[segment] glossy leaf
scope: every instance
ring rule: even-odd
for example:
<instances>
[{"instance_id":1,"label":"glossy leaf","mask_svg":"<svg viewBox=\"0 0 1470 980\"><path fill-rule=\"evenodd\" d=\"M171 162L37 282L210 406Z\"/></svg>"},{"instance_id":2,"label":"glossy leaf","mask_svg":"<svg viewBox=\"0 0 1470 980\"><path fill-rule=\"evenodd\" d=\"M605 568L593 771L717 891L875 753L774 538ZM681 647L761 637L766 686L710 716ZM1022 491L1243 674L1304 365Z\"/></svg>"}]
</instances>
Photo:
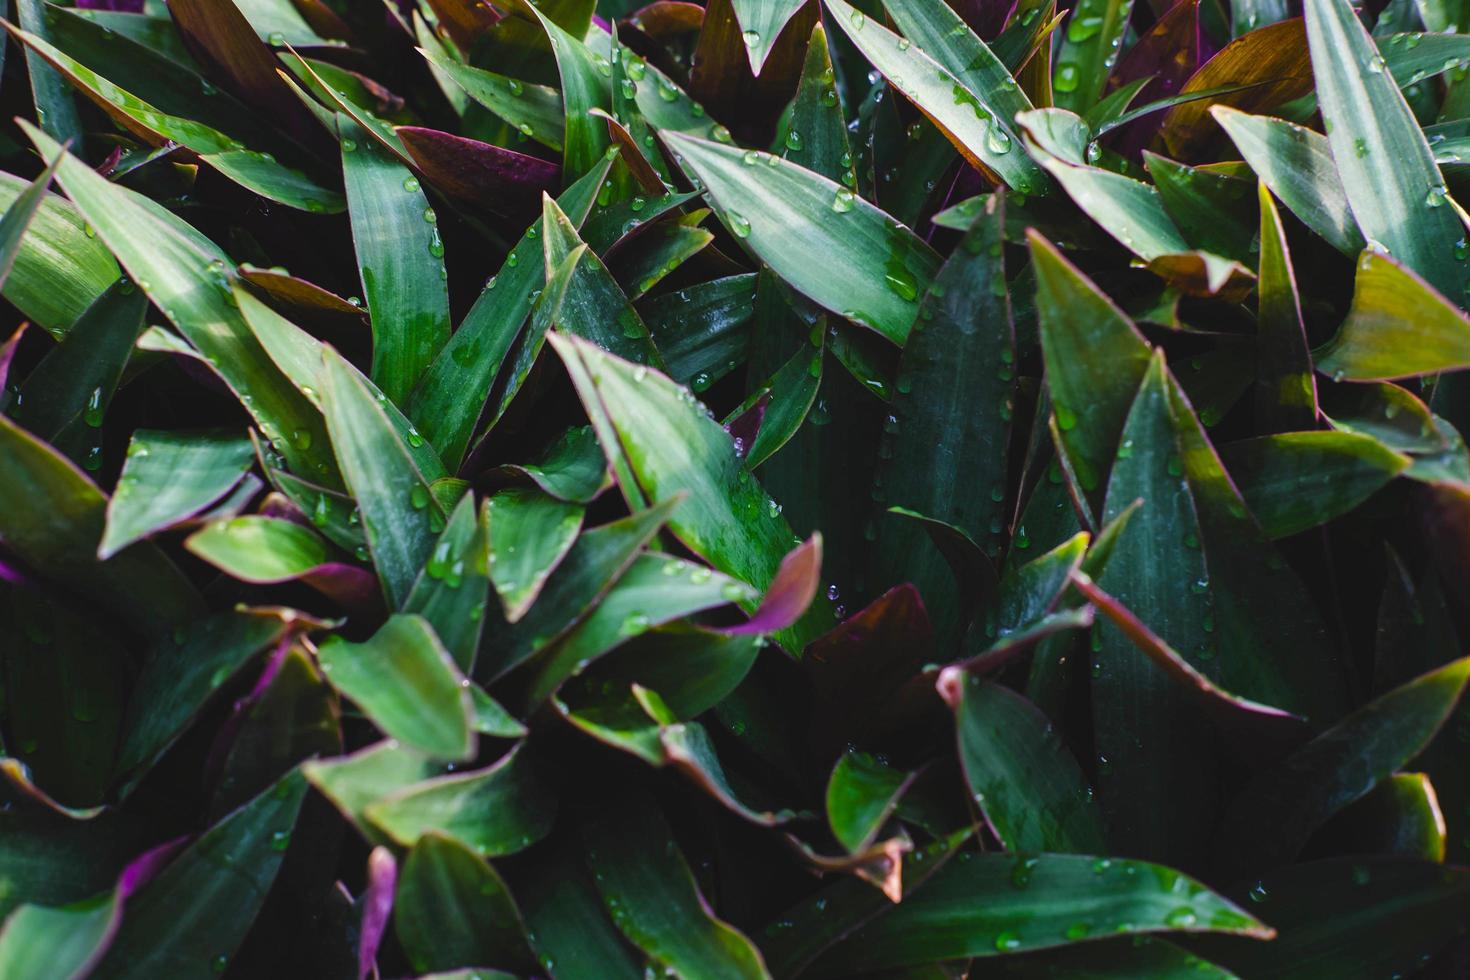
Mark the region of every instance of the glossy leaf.
<instances>
[{"instance_id":1,"label":"glossy leaf","mask_svg":"<svg viewBox=\"0 0 1470 980\"><path fill-rule=\"evenodd\" d=\"M839 184L780 159L668 133L664 137L691 174L702 182L723 221L787 282L818 303L901 344L917 312L917 300L938 269L936 254L909 230ZM825 269L818 269L804 259L815 251L828 257Z\"/></svg>"},{"instance_id":2,"label":"glossy leaf","mask_svg":"<svg viewBox=\"0 0 1470 980\"><path fill-rule=\"evenodd\" d=\"M1014 692L956 668L946 668L937 684L955 712L960 756L971 792L993 832L1011 852L1026 856L1045 851L1088 853L1104 850L1102 820L1077 762L1043 714Z\"/></svg>"},{"instance_id":3,"label":"glossy leaf","mask_svg":"<svg viewBox=\"0 0 1470 980\"><path fill-rule=\"evenodd\" d=\"M1116 57L1116 52L1132 11L1132 0L1086 0L1074 9L1058 52L1052 80L1056 104L1062 108L1079 112L1091 107L1103 93Z\"/></svg>"},{"instance_id":4,"label":"glossy leaf","mask_svg":"<svg viewBox=\"0 0 1470 980\"><path fill-rule=\"evenodd\" d=\"M1377 244L1442 292L1457 296L1464 293L1470 271L1455 253L1455 244L1464 237L1465 229L1453 208L1447 207L1444 180L1425 139L1375 45L1345 0L1308 0L1304 8L1318 98L1343 188L1366 240Z\"/></svg>"},{"instance_id":5,"label":"glossy leaf","mask_svg":"<svg viewBox=\"0 0 1470 980\"><path fill-rule=\"evenodd\" d=\"M862 963L864 969L905 966L964 957L987 957L1061 945L1079 939L1127 926L1128 933L1216 931L1264 939L1275 935L1272 929L1199 883L1171 869L1128 860L1049 854L1026 860L1000 854L961 854L914 895L846 938L812 964L812 977L834 977ZM1024 880L1020 888L1014 883L1018 869Z\"/></svg>"},{"instance_id":6,"label":"glossy leaf","mask_svg":"<svg viewBox=\"0 0 1470 980\"><path fill-rule=\"evenodd\" d=\"M231 432L210 432L186 435L168 432L140 430L134 434L116 490L108 505L107 525L98 548L98 556L104 560L138 540L187 519L223 497L241 479L255 459L251 442Z\"/></svg>"},{"instance_id":7,"label":"glossy leaf","mask_svg":"<svg viewBox=\"0 0 1470 980\"><path fill-rule=\"evenodd\" d=\"M535 962L527 948L525 929L513 899L496 869L454 838L428 832L420 837L405 859L397 887L394 914L395 930L414 970L421 973L464 966L501 966L524 972Z\"/></svg>"},{"instance_id":8,"label":"glossy leaf","mask_svg":"<svg viewBox=\"0 0 1470 980\"><path fill-rule=\"evenodd\" d=\"M424 618L412 615L394 615L368 640L356 644L333 636L318 649L322 668L333 685L362 710L386 735L431 756L458 761L469 757L474 749L471 721L473 708L470 695L452 658Z\"/></svg>"},{"instance_id":9,"label":"glossy leaf","mask_svg":"<svg viewBox=\"0 0 1470 980\"><path fill-rule=\"evenodd\" d=\"M1269 537L1281 538L1315 527L1351 511L1409 465L1409 459L1387 449L1372 438L1345 433L1297 432L1256 438L1232 444L1222 452L1222 459L1248 507Z\"/></svg>"},{"instance_id":10,"label":"glossy leaf","mask_svg":"<svg viewBox=\"0 0 1470 980\"><path fill-rule=\"evenodd\" d=\"M1257 187L1261 215L1259 235L1258 314L1257 326L1259 347L1255 402L1257 419L1268 430L1287 431L1312 427L1318 421L1317 394L1295 275L1286 239L1274 200L1264 181Z\"/></svg>"},{"instance_id":11,"label":"glossy leaf","mask_svg":"<svg viewBox=\"0 0 1470 980\"><path fill-rule=\"evenodd\" d=\"M513 853L528 846L548 833L556 811L556 802L526 751L517 749L487 769L444 776L407 787L366 805L363 812L368 821L401 845L412 846L426 833L438 831L461 841L483 857Z\"/></svg>"},{"instance_id":12,"label":"glossy leaf","mask_svg":"<svg viewBox=\"0 0 1470 980\"><path fill-rule=\"evenodd\" d=\"M466 493L451 512L446 525L403 605L402 612L420 615L432 628L461 671L467 674L472 670L482 631L489 590L490 539L488 502L477 510L474 494Z\"/></svg>"},{"instance_id":13,"label":"glossy leaf","mask_svg":"<svg viewBox=\"0 0 1470 980\"><path fill-rule=\"evenodd\" d=\"M583 828L588 860L604 902L619 930L655 961L682 974L759 978L767 975L760 953L744 935L713 916L696 887L695 881L663 818L655 806L639 799L621 802Z\"/></svg>"},{"instance_id":14,"label":"glossy leaf","mask_svg":"<svg viewBox=\"0 0 1470 980\"><path fill-rule=\"evenodd\" d=\"M57 194L46 193L21 241L11 271L2 288L4 296L44 329L60 338L118 276L118 266L105 244L86 234L86 223L77 208ZM0 200L8 209L30 185L30 181L8 174L0 174Z\"/></svg>"},{"instance_id":15,"label":"glossy leaf","mask_svg":"<svg viewBox=\"0 0 1470 980\"><path fill-rule=\"evenodd\" d=\"M1352 305L1346 320L1328 347L1317 356L1317 368L1337 380L1386 380L1470 367L1470 319L1404 264L1387 256L1365 251L1359 260Z\"/></svg>"},{"instance_id":16,"label":"glossy leaf","mask_svg":"<svg viewBox=\"0 0 1470 980\"><path fill-rule=\"evenodd\" d=\"M834 835L851 854L861 852L871 845L902 794L912 780L913 774L891 768L873 757L862 753L848 752L839 759L827 783L826 800L827 817Z\"/></svg>"}]
</instances>

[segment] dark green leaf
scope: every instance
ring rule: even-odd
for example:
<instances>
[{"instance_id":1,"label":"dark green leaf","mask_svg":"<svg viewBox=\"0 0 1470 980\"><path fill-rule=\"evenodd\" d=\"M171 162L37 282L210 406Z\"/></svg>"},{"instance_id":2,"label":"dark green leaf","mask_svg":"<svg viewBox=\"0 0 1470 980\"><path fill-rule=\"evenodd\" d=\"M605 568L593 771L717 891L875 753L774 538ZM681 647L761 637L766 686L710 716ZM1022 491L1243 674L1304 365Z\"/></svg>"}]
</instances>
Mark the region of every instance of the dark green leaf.
<instances>
[{"instance_id":1,"label":"dark green leaf","mask_svg":"<svg viewBox=\"0 0 1470 980\"><path fill-rule=\"evenodd\" d=\"M511 489L498 492L488 500L490 577L500 598L506 620L513 623L521 619L535 601L546 581L572 546L581 530L584 509L581 505L564 502L538 490Z\"/></svg>"},{"instance_id":2,"label":"dark green leaf","mask_svg":"<svg viewBox=\"0 0 1470 980\"><path fill-rule=\"evenodd\" d=\"M403 611L420 615L433 629L461 671L467 673L472 670L480 639L489 591L490 538L488 501L477 513L474 494L466 493L452 510L447 524L403 605Z\"/></svg>"},{"instance_id":3,"label":"dark green leaf","mask_svg":"<svg viewBox=\"0 0 1470 980\"><path fill-rule=\"evenodd\" d=\"M851 853L856 854L865 850L872 844L896 805L899 798L913 780L913 774L894 769L872 756L856 752L847 752L839 759L828 781L826 792L826 810L829 824L835 837Z\"/></svg>"}]
</instances>

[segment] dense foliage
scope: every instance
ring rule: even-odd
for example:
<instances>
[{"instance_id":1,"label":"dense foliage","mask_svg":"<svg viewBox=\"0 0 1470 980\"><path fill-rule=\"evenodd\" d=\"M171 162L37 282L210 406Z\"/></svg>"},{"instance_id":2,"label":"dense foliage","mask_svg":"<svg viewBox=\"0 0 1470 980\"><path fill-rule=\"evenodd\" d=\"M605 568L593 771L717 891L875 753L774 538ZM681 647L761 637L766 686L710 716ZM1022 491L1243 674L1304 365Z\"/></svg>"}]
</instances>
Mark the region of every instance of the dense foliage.
<instances>
[{"instance_id":1,"label":"dense foliage","mask_svg":"<svg viewBox=\"0 0 1470 980\"><path fill-rule=\"evenodd\" d=\"M1470 615L1470 359L1470 238L1458 196L1470 180L1470 4L1463 0L1150 0L656 0L75 0L15 0L7 9L0 140L0 658L0 978L686 977L1465 977L1470 971L1470 658L1459 658Z\"/></svg>"}]
</instances>

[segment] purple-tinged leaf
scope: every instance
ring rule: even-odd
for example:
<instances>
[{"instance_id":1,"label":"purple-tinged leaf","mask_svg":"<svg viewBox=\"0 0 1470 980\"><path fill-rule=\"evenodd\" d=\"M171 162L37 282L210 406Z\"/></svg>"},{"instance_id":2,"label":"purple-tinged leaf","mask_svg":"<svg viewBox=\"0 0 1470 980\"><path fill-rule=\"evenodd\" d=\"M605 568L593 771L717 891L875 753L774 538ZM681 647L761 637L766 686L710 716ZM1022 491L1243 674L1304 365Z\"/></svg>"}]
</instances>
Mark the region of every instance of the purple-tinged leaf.
<instances>
[{"instance_id":1,"label":"purple-tinged leaf","mask_svg":"<svg viewBox=\"0 0 1470 980\"><path fill-rule=\"evenodd\" d=\"M1178 0L1118 61L1110 76L1112 85L1122 85L1138 79L1151 78L1150 82L1140 89L1136 98L1140 103L1166 98L1177 93L1196 70L1200 60L1199 0ZM1162 123L1162 117L1154 114L1134 122L1118 134L1116 146L1120 153L1132 158L1147 144Z\"/></svg>"},{"instance_id":2,"label":"purple-tinged leaf","mask_svg":"<svg viewBox=\"0 0 1470 980\"><path fill-rule=\"evenodd\" d=\"M369 615L382 607L376 579L370 571L334 557L327 543L313 529L298 522L256 515L246 515L212 522L186 539L185 546L190 552L238 580L261 585L301 580L354 613Z\"/></svg>"},{"instance_id":3,"label":"purple-tinged leaf","mask_svg":"<svg viewBox=\"0 0 1470 980\"><path fill-rule=\"evenodd\" d=\"M554 192L560 183L560 166L540 158L490 144L424 127L399 126L396 132L421 173L429 183L459 203L485 208L499 214L527 217L535 213L535 204L543 193Z\"/></svg>"},{"instance_id":4,"label":"purple-tinged leaf","mask_svg":"<svg viewBox=\"0 0 1470 980\"><path fill-rule=\"evenodd\" d=\"M393 910L398 869L392 852L379 845L370 852L367 865L368 883L362 898L362 914L359 930L358 955L358 980L365 980L377 970L376 958L388 925L389 918Z\"/></svg>"},{"instance_id":5,"label":"purple-tinged leaf","mask_svg":"<svg viewBox=\"0 0 1470 980\"><path fill-rule=\"evenodd\" d=\"M738 635L779 632L791 626L799 620L815 598L821 579L822 539L819 531L783 558L779 568L758 608L745 623L721 629L720 632L730 635Z\"/></svg>"}]
</instances>

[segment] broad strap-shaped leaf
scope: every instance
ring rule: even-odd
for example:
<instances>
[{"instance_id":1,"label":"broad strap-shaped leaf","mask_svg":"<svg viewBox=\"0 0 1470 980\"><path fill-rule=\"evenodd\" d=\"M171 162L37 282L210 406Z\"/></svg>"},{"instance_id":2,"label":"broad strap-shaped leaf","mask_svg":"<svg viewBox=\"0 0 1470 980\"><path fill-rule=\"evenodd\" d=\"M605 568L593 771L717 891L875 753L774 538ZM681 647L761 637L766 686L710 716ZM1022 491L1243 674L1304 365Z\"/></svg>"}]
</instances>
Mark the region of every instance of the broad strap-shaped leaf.
<instances>
[{"instance_id":1,"label":"broad strap-shaped leaf","mask_svg":"<svg viewBox=\"0 0 1470 980\"><path fill-rule=\"evenodd\" d=\"M1024 193L1044 193L1050 185L1032 158L1022 151L1012 131L1015 113L1019 108L1013 81L1011 92L998 92L990 86L969 89L948 67L955 53L944 49L945 60L939 61L925 53L923 40L917 45L887 30L881 23L841 0L825 0L833 21L894 88L910 99L944 134L971 164L999 175L1011 188ZM970 60L981 64L978 81L999 83L998 65L986 65L988 51L981 45Z\"/></svg>"},{"instance_id":2,"label":"broad strap-shaped leaf","mask_svg":"<svg viewBox=\"0 0 1470 980\"><path fill-rule=\"evenodd\" d=\"M1281 538L1307 530L1351 511L1410 465L1410 459L1387 448L1373 438L1349 433L1312 431L1263 436L1231 444L1222 451L1222 460L1245 502L1269 538Z\"/></svg>"},{"instance_id":3,"label":"broad strap-shaped leaf","mask_svg":"<svg viewBox=\"0 0 1470 980\"><path fill-rule=\"evenodd\" d=\"M468 758L476 748L471 727L473 705L462 675L430 625L420 615L395 614L368 640L356 644L333 635L319 647L319 660L331 683L362 710L386 735L433 757L458 761Z\"/></svg>"},{"instance_id":4,"label":"broad strap-shaped leaf","mask_svg":"<svg viewBox=\"0 0 1470 980\"><path fill-rule=\"evenodd\" d=\"M938 255L907 228L842 185L777 157L665 132L664 137L677 159L703 185L725 224L785 281L818 303L902 345L917 312L917 302L939 268ZM826 258L820 267L809 262L812 253Z\"/></svg>"},{"instance_id":5,"label":"broad strap-shaped leaf","mask_svg":"<svg viewBox=\"0 0 1470 980\"><path fill-rule=\"evenodd\" d=\"M1311 428L1318 423L1317 393L1294 270L1279 212L1265 180L1258 185L1258 199L1260 208L1257 336L1258 349L1255 405L1257 422L1268 431L1291 431Z\"/></svg>"},{"instance_id":6,"label":"broad strap-shaped leaf","mask_svg":"<svg viewBox=\"0 0 1470 980\"><path fill-rule=\"evenodd\" d=\"M400 845L411 846L424 834L438 831L458 839L482 856L490 857L518 852L548 834L557 811L556 799L525 748L517 748L488 768L444 776L411 785L365 806L365 819Z\"/></svg>"},{"instance_id":7,"label":"broad strap-shaped leaf","mask_svg":"<svg viewBox=\"0 0 1470 980\"><path fill-rule=\"evenodd\" d=\"M993 529L1005 520L1006 468L1015 393L1015 341L1003 259L1004 205L999 195L990 199L932 283L923 300L902 356L885 426L877 472L884 504L903 508L955 527L973 540L997 545ZM876 559L885 563L885 581L913 581L928 596L941 597L950 575L939 549L929 547L924 531L912 522L890 518L879 524ZM963 592L970 583L959 582L961 603L974 599Z\"/></svg>"},{"instance_id":8,"label":"broad strap-shaped leaf","mask_svg":"<svg viewBox=\"0 0 1470 980\"><path fill-rule=\"evenodd\" d=\"M1339 332L1317 358L1317 369L1337 380L1388 380L1470 367L1470 318L1398 258L1367 251L1359 257L1352 304Z\"/></svg>"},{"instance_id":9,"label":"broad strap-shaped leaf","mask_svg":"<svg viewBox=\"0 0 1470 980\"><path fill-rule=\"evenodd\" d=\"M589 249L573 270L555 323L562 329L582 337L620 357L654 365L662 363L644 324L601 259ZM543 194L542 245L548 282L576 248L583 244L572 222L548 195Z\"/></svg>"},{"instance_id":10,"label":"broad strap-shaped leaf","mask_svg":"<svg viewBox=\"0 0 1470 980\"><path fill-rule=\"evenodd\" d=\"M60 339L75 322L119 276L118 266L106 245L86 233L87 223L75 206L57 194L46 193L20 245L10 272L3 286L3 295L38 325ZM10 174L0 174L0 202L9 208L32 182Z\"/></svg>"},{"instance_id":11,"label":"broad strap-shaped leaf","mask_svg":"<svg viewBox=\"0 0 1470 980\"><path fill-rule=\"evenodd\" d=\"M153 200L108 181L74 156L67 155L58 171L59 182L139 286L167 316L207 363L230 386L267 436L296 471L331 485L337 480L321 415L269 359L232 303L227 276L234 263L210 240ZM27 133L44 154L57 152L60 147L34 127Z\"/></svg>"},{"instance_id":12,"label":"broad strap-shaped leaf","mask_svg":"<svg viewBox=\"0 0 1470 980\"><path fill-rule=\"evenodd\" d=\"M533 876L517 889L517 895L532 936L532 941L542 963L550 962L560 976L573 980L639 980L643 975L643 960L614 927L581 858L578 842L570 841L546 857L547 873Z\"/></svg>"},{"instance_id":13,"label":"broad strap-shaped leaf","mask_svg":"<svg viewBox=\"0 0 1470 980\"><path fill-rule=\"evenodd\" d=\"M44 63L44 59L27 50L25 57L37 119L45 133L59 142L73 143L80 152L84 132L73 95L62 76ZM47 33L44 14L46 5L42 0L18 0L16 14L21 28L41 34ZM9 6L5 13L9 17Z\"/></svg>"},{"instance_id":14,"label":"broad strap-shaped leaf","mask_svg":"<svg viewBox=\"0 0 1470 980\"><path fill-rule=\"evenodd\" d=\"M582 620L629 566L684 498L678 497L581 534L542 588L540 598L521 619L513 623L503 619L491 623L485 634L476 676L492 679L501 676L543 648Z\"/></svg>"},{"instance_id":15,"label":"broad strap-shaped leaf","mask_svg":"<svg viewBox=\"0 0 1470 980\"><path fill-rule=\"evenodd\" d=\"M350 755L307 761L302 766L303 773L311 784L369 839L379 843L389 839L366 821L364 811L369 804L442 773L443 766L388 739L366 747Z\"/></svg>"},{"instance_id":16,"label":"broad strap-shaped leaf","mask_svg":"<svg viewBox=\"0 0 1470 980\"><path fill-rule=\"evenodd\" d=\"M528 480L548 495L567 503L589 504L612 484L607 462L591 426L580 426L568 430L555 440L539 458L539 462L503 465L498 472Z\"/></svg>"},{"instance_id":17,"label":"broad strap-shaped leaf","mask_svg":"<svg viewBox=\"0 0 1470 980\"><path fill-rule=\"evenodd\" d=\"M1447 296L1462 297L1470 280L1470 264L1457 254L1456 246L1467 232L1449 199L1442 175L1425 138L1374 43L1346 0L1305 0L1304 11L1318 99L1342 185L1363 235Z\"/></svg>"},{"instance_id":18,"label":"broad strap-shaped leaf","mask_svg":"<svg viewBox=\"0 0 1470 980\"><path fill-rule=\"evenodd\" d=\"M478 103L514 127L521 133L554 150L563 149L563 124L562 105L559 90L545 86L531 84L458 62L440 53L420 49L434 71L444 75Z\"/></svg>"},{"instance_id":19,"label":"broad strap-shaped leaf","mask_svg":"<svg viewBox=\"0 0 1470 980\"><path fill-rule=\"evenodd\" d=\"M343 168L356 255L373 330L372 380L394 401L402 403L449 338L449 294L442 274L444 247L436 224L437 219L413 173L372 141L346 115L338 115L337 124L341 140Z\"/></svg>"},{"instance_id":20,"label":"broad strap-shaped leaf","mask_svg":"<svg viewBox=\"0 0 1470 980\"><path fill-rule=\"evenodd\" d=\"M580 505L559 500L538 490L510 489L498 492L486 502L489 518L491 578L501 602L506 620L513 623L521 619L535 601L546 581L572 546L581 530L584 508Z\"/></svg>"},{"instance_id":21,"label":"broad strap-shaped leaf","mask_svg":"<svg viewBox=\"0 0 1470 980\"><path fill-rule=\"evenodd\" d=\"M461 671L467 674L472 671L482 631L489 594L490 538L488 501L477 510L474 493L466 492L451 512L447 523L403 605L402 612L418 614L430 625Z\"/></svg>"},{"instance_id":22,"label":"broad strap-shaped leaf","mask_svg":"<svg viewBox=\"0 0 1470 980\"><path fill-rule=\"evenodd\" d=\"M1235 876L1288 863L1327 818L1364 795L1424 749L1455 708L1470 676L1470 657L1421 676L1372 701L1321 734L1276 765L1258 775L1232 804L1222 819L1218 859Z\"/></svg>"},{"instance_id":23,"label":"broad strap-shaped leaf","mask_svg":"<svg viewBox=\"0 0 1470 980\"><path fill-rule=\"evenodd\" d=\"M1008 689L952 666L939 675L938 688L955 713L960 757L972 797L994 833L1010 851L1026 857L1044 851L1093 853L1104 849L1102 820L1082 771L1050 721L1028 701Z\"/></svg>"},{"instance_id":24,"label":"broad strap-shaped leaf","mask_svg":"<svg viewBox=\"0 0 1470 980\"><path fill-rule=\"evenodd\" d=\"M534 969L535 960L528 947L524 923L505 882L489 863L452 837L432 832L422 835L405 860L397 884L393 914L395 931L414 970L420 973L464 967L503 967L521 973Z\"/></svg>"},{"instance_id":25,"label":"broad strap-shaped leaf","mask_svg":"<svg viewBox=\"0 0 1470 980\"><path fill-rule=\"evenodd\" d=\"M670 557L640 554L606 594L574 628L528 666L531 673L528 701L534 704L551 695L564 680L582 672L593 661L621 643L652 628L709 608L737 602L750 603L758 594L743 583L703 566Z\"/></svg>"},{"instance_id":26,"label":"broad strap-shaped leaf","mask_svg":"<svg viewBox=\"0 0 1470 980\"><path fill-rule=\"evenodd\" d=\"M8 279L21 251L22 243L46 196L62 157L59 153L36 178L9 204L0 220L0 290Z\"/></svg>"},{"instance_id":27,"label":"broad strap-shaped leaf","mask_svg":"<svg viewBox=\"0 0 1470 980\"><path fill-rule=\"evenodd\" d=\"M490 389L546 281L544 263L538 260L540 220L532 224L510 251L497 275L492 276L456 331L427 370L405 409L450 468L457 469L466 453ZM575 223L586 219L613 162L609 156L559 196L558 205Z\"/></svg>"},{"instance_id":28,"label":"broad strap-shaped leaf","mask_svg":"<svg viewBox=\"0 0 1470 980\"><path fill-rule=\"evenodd\" d=\"M690 549L708 560L717 570L763 590L775 579L782 557L797 540L775 502L768 498L736 456L729 436L694 397L655 371L613 357L578 339L553 334L551 341L566 365L606 453L613 459L621 490L632 506L641 506L645 499L658 504L687 492L689 498L669 516L669 527ZM776 637L796 652L823 629L821 612L815 610Z\"/></svg>"},{"instance_id":29,"label":"broad strap-shaped leaf","mask_svg":"<svg viewBox=\"0 0 1470 980\"><path fill-rule=\"evenodd\" d=\"M0 973L13 980L80 980L92 972L112 941L121 922L125 904L139 888L144 887L180 848L182 841L171 841L145 852L125 866L112 891L65 906L55 907L33 904L23 904L9 916L0 930Z\"/></svg>"},{"instance_id":30,"label":"broad strap-shaped leaf","mask_svg":"<svg viewBox=\"0 0 1470 980\"><path fill-rule=\"evenodd\" d=\"M97 549L105 529L106 498L84 474L54 450L5 418L0 416L0 470L6 477L0 484L0 537L10 552L46 576L86 595L151 637L159 636L203 610L202 600L183 574L151 543L140 543L104 562L97 559Z\"/></svg>"},{"instance_id":31,"label":"broad strap-shaped leaf","mask_svg":"<svg viewBox=\"0 0 1470 980\"><path fill-rule=\"evenodd\" d=\"M332 448L360 510L368 548L390 605L396 608L403 603L431 553L436 535L445 527L445 516L429 488L429 480L416 464L404 440L396 432L385 411L357 373L332 349L323 349L323 410L332 439Z\"/></svg>"},{"instance_id":32,"label":"broad strap-shaped leaf","mask_svg":"<svg viewBox=\"0 0 1470 980\"><path fill-rule=\"evenodd\" d=\"M642 304L642 314L668 367L669 376L680 383L691 384L702 378L712 383L735 369L746 355L748 334L758 274L749 273L725 277L653 297Z\"/></svg>"},{"instance_id":33,"label":"broad strap-shaped leaf","mask_svg":"<svg viewBox=\"0 0 1470 980\"><path fill-rule=\"evenodd\" d=\"M1028 146L1048 172L1059 182L1075 204L1129 250L1146 261L1188 251L1190 246L1170 217L1156 188L1127 176L1099 168L1073 163L1047 152L1036 138L1030 135L1029 117L1023 117L1020 122L1027 130Z\"/></svg>"},{"instance_id":34,"label":"broad strap-shaped leaf","mask_svg":"<svg viewBox=\"0 0 1470 980\"><path fill-rule=\"evenodd\" d=\"M850 853L856 854L865 850L873 843L903 793L913 781L914 774L892 768L871 755L854 751L842 754L834 768L827 784L825 801L828 821L834 835Z\"/></svg>"},{"instance_id":35,"label":"broad strap-shaped leaf","mask_svg":"<svg viewBox=\"0 0 1470 980\"><path fill-rule=\"evenodd\" d=\"M1249 261L1256 249L1255 240L1258 233L1258 220L1254 210L1257 200L1256 189L1251 182L1229 174L1199 167L1191 167L1145 150L1144 161L1165 208L1187 241L1196 247L1241 262Z\"/></svg>"},{"instance_id":36,"label":"broad strap-shaped leaf","mask_svg":"<svg viewBox=\"0 0 1470 980\"><path fill-rule=\"evenodd\" d=\"M285 638L293 628L295 615L283 610L250 610L225 613L193 623L156 643L131 695L116 766L118 776L136 780L147 766L176 739L204 707L214 694L261 652Z\"/></svg>"},{"instance_id":37,"label":"broad strap-shaped leaf","mask_svg":"<svg viewBox=\"0 0 1470 980\"><path fill-rule=\"evenodd\" d=\"M854 969L894 968L962 958L986 957L1052 947L1107 933L1216 932L1266 939L1275 931L1202 884L1170 868L1142 862L1077 855L1046 854L1024 859L1002 854L959 854L912 896L842 940L811 965L811 977L849 976Z\"/></svg>"},{"instance_id":38,"label":"broad strap-shaped leaf","mask_svg":"<svg viewBox=\"0 0 1470 980\"><path fill-rule=\"evenodd\" d=\"M1327 137L1294 123L1268 116L1252 115L1223 105L1214 107L1210 114L1229 136L1238 150L1260 179L1304 223L1340 251L1355 255L1363 246L1364 240L1350 206Z\"/></svg>"},{"instance_id":39,"label":"broad strap-shaped leaf","mask_svg":"<svg viewBox=\"0 0 1470 980\"><path fill-rule=\"evenodd\" d=\"M752 72L758 76L778 37L787 23L803 6L802 0L733 0L732 6L739 25Z\"/></svg>"},{"instance_id":40,"label":"broad strap-shaped leaf","mask_svg":"<svg viewBox=\"0 0 1470 980\"><path fill-rule=\"evenodd\" d=\"M238 483L255 460L251 441L231 431L214 431L197 433L139 430L133 434L124 467L108 506L107 524L97 554L104 560L136 541L183 521L220 499Z\"/></svg>"},{"instance_id":41,"label":"broad strap-shaped leaf","mask_svg":"<svg viewBox=\"0 0 1470 980\"><path fill-rule=\"evenodd\" d=\"M144 327L148 298L131 283L120 280L113 283L78 318L57 346L34 367L21 385L9 414L40 438L55 441L80 419L92 428L99 427L133 351L133 346Z\"/></svg>"},{"instance_id":42,"label":"broad strap-shaped leaf","mask_svg":"<svg viewBox=\"0 0 1470 980\"><path fill-rule=\"evenodd\" d=\"M307 782L293 769L275 784L216 824L176 855L164 870L128 902L123 922L95 975L137 979L163 976L208 975L223 958L226 965L244 940L265 901L292 840L291 834L306 793ZM232 874L220 875L221 866L233 868Z\"/></svg>"},{"instance_id":43,"label":"broad strap-shaped leaf","mask_svg":"<svg viewBox=\"0 0 1470 980\"><path fill-rule=\"evenodd\" d=\"M564 125L563 150L563 179L568 185L594 168L610 145L607 127L589 113L592 108L609 109L609 86L602 76L589 48L529 2L515 4L517 10L529 14L538 22L550 44L560 78Z\"/></svg>"},{"instance_id":44,"label":"broad strap-shaped leaf","mask_svg":"<svg viewBox=\"0 0 1470 980\"><path fill-rule=\"evenodd\" d=\"M1080 112L1090 108L1104 92L1117 56L1117 50L1132 11L1132 0L1084 0L1073 11L1057 55L1052 80L1056 103L1060 107Z\"/></svg>"},{"instance_id":45,"label":"broad strap-shaped leaf","mask_svg":"<svg viewBox=\"0 0 1470 980\"><path fill-rule=\"evenodd\" d=\"M1031 255L1037 278L1037 317L1051 400L1062 442L1083 490L1099 500L1130 407L1150 361L1149 344L1124 314L1039 234L1030 234Z\"/></svg>"},{"instance_id":46,"label":"broad strap-shaped leaf","mask_svg":"<svg viewBox=\"0 0 1470 980\"><path fill-rule=\"evenodd\" d=\"M812 30L797 92L792 101L785 134L778 134L778 143L772 149L810 170L850 187L855 187L857 179L842 108L838 96L833 65L825 27L819 22Z\"/></svg>"},{"instance_id":47,"label":"broad strap-shaped leaf","mask_svg":"<svg viewBox=\"0 0 1470 980\"><path fill-rule=\"evenodd\" d=\"M818 395L822 380L825 333L814 329L815 344L797 350L760 390L747 399L747 403L753 410L758 403L764 403L755 439L748 442L742 436L734 435L736 453L744 457L746 468L753 471L788 443L806 421ZM732 435L737 428L730 424Z\"/></svg>"},{"instance_id":48,"label":"broad strap-shaped leaf","mask_svg":"<svg viewBox=\"0 0 1470 980\"><path fill-rule=\"evenodd\" d=\"M1190 946L1242 977L1271 977L1286 980L1312 980L1328 976L1376 976L1411 975L1431 956L1463 933L1465 917L1470 908L1470 875L1462 868L1395 857L1355 855L1297 864L1275 871L1239 888L1242 897L1248 896L1253 910L1270 919L1279 932L1274 942L1256 945L1201 938Z\"/></svg>"},{"instance_id":49,"label":"broad strap-shaped leaf","mask_svg":"<svg viewBox=\"0 0 1470 980\"><path fill-rule=\"evenodd\" d=\"M657 963L686 976L717 976L733 978L760 978L768 976L760 953L747 937L713 915L696 887L695 880L661 812L649 801L631 797L599 814L582 828L588 862L613 922L627 938Z\"/></svg>"}]
</instances>

